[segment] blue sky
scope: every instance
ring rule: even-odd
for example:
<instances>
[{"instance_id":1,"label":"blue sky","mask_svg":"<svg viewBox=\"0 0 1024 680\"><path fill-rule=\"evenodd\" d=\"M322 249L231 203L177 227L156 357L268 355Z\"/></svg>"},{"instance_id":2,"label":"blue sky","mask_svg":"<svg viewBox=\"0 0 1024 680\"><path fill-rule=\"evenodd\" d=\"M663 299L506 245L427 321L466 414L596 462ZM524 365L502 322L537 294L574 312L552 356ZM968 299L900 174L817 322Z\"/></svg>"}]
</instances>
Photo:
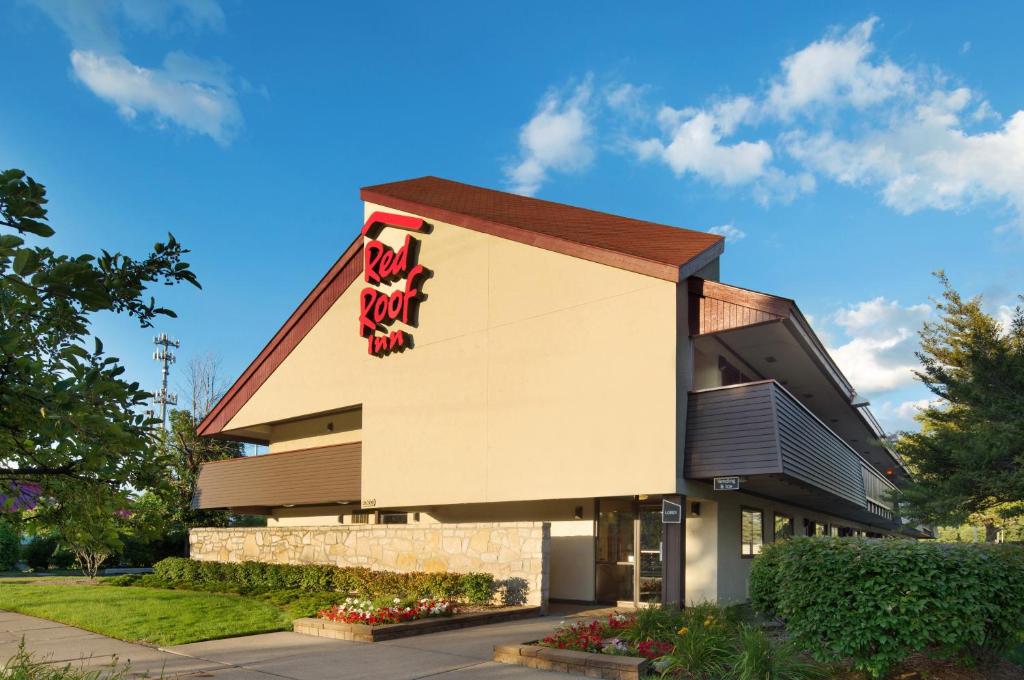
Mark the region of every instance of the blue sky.
<instances>
[{"instance_id":1,"label":"blue sky","mask_svg":"<svg viewBox=\"0 0 1024 680\"><path fill-rule=\"evenodd\" d=\"M206 0L39 0L5 3L1 9L4 105L0 108L0 165L22 167L49 186L56 247L70 253L109 248L140 254L168 229L188 246L205 290L159 289L160 300L181 316L158 327L182 340L181 361L210 352L220 355L225 376L235 378L356 234L360 224L359 186L430 174L636 217L727 234L723 281L795 298L888 428L911 427L913 406L928 396L910 374L917 329L932 313L929 297L939 292L930 272L943 267L962 292L984 295L990 310L1005 317L1024 286L1024 43L1018 39L1024 8L1010 3L983 3L966 12L953 3L664 4L560 3L258 3ZM149 356L151 332L105 317L95 327L110 351L123 359L132 378L154 388L160 372Z\"/></svg>"}]
</instances>

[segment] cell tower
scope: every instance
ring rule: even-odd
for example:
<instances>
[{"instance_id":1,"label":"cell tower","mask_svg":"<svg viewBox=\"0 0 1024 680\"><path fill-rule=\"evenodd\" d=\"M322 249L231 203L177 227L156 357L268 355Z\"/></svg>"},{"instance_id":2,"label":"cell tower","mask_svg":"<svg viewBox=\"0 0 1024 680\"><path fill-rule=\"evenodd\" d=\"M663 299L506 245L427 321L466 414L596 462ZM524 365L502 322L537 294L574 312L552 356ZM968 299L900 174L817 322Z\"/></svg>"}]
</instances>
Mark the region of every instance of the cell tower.
<instances>
[{"instance_id":1,"label":"cell tower","mask_svg":"<svg viewBox=\"0 0 1024 680\"><path fill-rule=\"evenodd\" d=\"M168 391L168 381L170 366L177 358L170 348L179 349L180 341L168 337L166 333L155 336L153 342L159 348L153 352L153 359L161 362L162 368L162 377L161 386L154 395L154 405L159 405L162 427L166 428L166 419L167 405L177 405L177 395Z\"/></svg>"}]
</instances>

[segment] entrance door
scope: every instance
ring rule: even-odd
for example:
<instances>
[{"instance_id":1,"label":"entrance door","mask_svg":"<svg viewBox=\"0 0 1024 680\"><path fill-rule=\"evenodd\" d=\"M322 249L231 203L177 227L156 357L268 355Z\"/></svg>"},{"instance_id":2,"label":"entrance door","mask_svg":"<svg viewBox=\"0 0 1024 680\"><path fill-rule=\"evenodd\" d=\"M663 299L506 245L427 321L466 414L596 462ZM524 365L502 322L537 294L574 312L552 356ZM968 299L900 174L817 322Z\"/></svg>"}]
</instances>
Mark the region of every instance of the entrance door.
<instances>
[{"instance_id":1,"label":"entrance door","mask_svg":"<svg viewBox=\"0 0 1024 680\"><path fill-rule=\"evenodd\" d=\"M613 604L634 601L635 586L635 505L632 501L618 500L601 500L599 503L596 558L596 595L599 602Z\"/></svg>"},{"instance_id":2,"label":"entrance door","mask_svg":"<svg viewBox=\"0 0 1024 680\"><path fill-rule=\"evenodd\" d=\"M599 602L611 604L641 606L662 601L663 528L660 505L642 505L633 501L621 500L601 500L599 504L596 559L596 595Z\"/></svg>"},{"instance_id":3,"label":"entrance door","mask_svg":"<svg viewBox=\"0 0 1024 680\"><path fill-rule=\"evenodd\" d=\"M660 506L641 506L637 525L640 554L637 590L638 594L637 603L639 605L662 602L662 573L664 553L662 513Z\"/></svg>"}]
</instances>

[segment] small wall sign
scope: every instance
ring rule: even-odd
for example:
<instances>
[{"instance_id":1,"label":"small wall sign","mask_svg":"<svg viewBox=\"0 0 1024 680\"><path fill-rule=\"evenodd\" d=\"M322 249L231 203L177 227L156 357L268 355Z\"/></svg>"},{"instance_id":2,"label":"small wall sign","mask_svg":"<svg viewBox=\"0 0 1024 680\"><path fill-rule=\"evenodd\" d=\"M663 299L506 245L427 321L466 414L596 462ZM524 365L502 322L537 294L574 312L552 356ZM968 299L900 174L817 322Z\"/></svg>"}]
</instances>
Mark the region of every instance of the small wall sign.
<instances>
[{"instance_id":1,"label":"small wall sign","mask_svg":"<svg viewBox=\"0 0 1024 680\"><path fill-rule=\"evenodd\" d=\"M728 476L726 477L715 477L713 481L714 491L735 491L740 489L740 480L738 476Z\"/></svg>"},{"instance_id":2,"label":"small wall sign","mask_svg":"<svg viewBox=\"0 0 1024 680\"><path fill-rule=\"evenodd\" d=\"M662 504L662 519L663 523L668 524L681 523L682 519L682 509L681 504L675 503L671 501L663 499Z\"/></svg>"},{"instance_id":3,"label":"small wall sign","mask_svg":"<svg viewBox=\"0 0 1024 680\"><path fill-rule=\"evenodd\" d=\"M388 226L411 231L424 232L428 225L420 218L375 211L364 224L362 234L369 239L363 245L364 279L368 286L364 287L360 295L359 333L367 340L368 353L375 356L384 356L396 351L402 351L411 345L411 337L405 330L389 330L388 326L397 320L409 326L415 326L415 307L422 295L422 282L431 272L416 262L419 241L408 234L403 245L397 250L372 237L381 227Z\"/></svg>"}]
</instances>

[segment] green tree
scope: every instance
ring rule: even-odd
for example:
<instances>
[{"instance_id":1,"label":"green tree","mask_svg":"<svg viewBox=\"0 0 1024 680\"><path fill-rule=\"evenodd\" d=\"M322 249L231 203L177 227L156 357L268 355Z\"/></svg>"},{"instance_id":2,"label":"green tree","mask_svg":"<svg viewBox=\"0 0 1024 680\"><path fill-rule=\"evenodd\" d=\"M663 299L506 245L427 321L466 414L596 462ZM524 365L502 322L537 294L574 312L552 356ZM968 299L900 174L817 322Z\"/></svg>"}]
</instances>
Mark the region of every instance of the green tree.
<instances>
[{"instance_id":1,"label":"green tree","mask_svg":"<svg viewBox=\"0 0 1024 680\"><path fill-rule=\"evenodd\" d=\"M122 550L124 538L132 533L130 499L127 494L102 485L69 478L52 481L49 486L54 495L42 498L37 507L27 514L28 523L38 534L55 538L63 549L69 551L85 574L91 578L95 578L101 566L112 556Z\"/></svg>"},{"instance_id":2,"label":"green tree","mask_svg":"<svg viewBox=\"0 0 1024 680\"><path fill-rule=\"evenodd\" d=\"M196 430L199 420L191 411L175 409L171 412L166 446L171 475L168 505L173 521L186 528L205 526L228 526L230 516L222 511L196 509L191 506L201 466L207 462L241 457L245 453L241 443L197 436Z\"/></svg>"},{"instance_id":3,"label":"green tree","mask_svg":"<svg viewBox=\"0 0 1024 680\"><path fill-rule=\"evenodd\" d=\"M896 445L914 472L914 480L902 491L903 515L924 522L958 526L973 517L985 521L987 538L993 541L998 530L993 512L1008 516L1021 511L1019 502L1024 500L1024 312L1018 305L1007 327L983 310L980 296L964 300L941 271L937 275L944 288L941 299L936 301L939 320L925 324L921 332L920 369L916 375L938 398L919 413L920 432L902 434Z\"/></svg>"},{"instance_id":4,"label":"green tree","mask_svg":"<svg viewBox=\"0 0 1024 680\"><path fill-rule=\"evenodd\" d=\"M155 421L143 413L150 394L123 378L124 370L118 359L105 354L99 338L90 338L90 319L98 312L109 312L133 317L145 329L160 317L174 317L173 311L161 307L146 293L152 285L199 284L183 257L188 251L170 235L141 260L104 250L95 255L61 256L48 247L26 243L26 237L40 242L55 233L47 223L46 188L19 170L0 171L0 479L38 481L48 496L67 489L67 480L103 486L113 491L129 486L139 489L160 484L165 466L153 436Z\"/></svg>"}]
</instances>

